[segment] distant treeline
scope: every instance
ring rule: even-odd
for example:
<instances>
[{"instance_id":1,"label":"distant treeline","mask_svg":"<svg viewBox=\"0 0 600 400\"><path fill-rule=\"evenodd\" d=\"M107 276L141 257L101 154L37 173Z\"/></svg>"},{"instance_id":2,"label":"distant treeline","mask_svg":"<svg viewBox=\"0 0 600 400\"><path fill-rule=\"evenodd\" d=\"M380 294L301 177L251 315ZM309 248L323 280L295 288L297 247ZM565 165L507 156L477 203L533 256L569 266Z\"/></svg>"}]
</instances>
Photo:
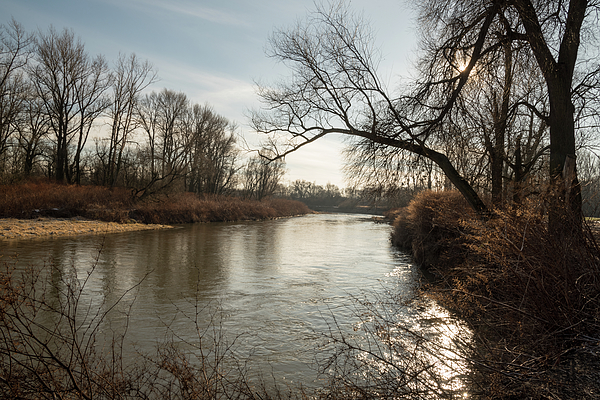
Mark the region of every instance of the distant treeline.
<instances>
[{"instance_id":1,"label":"distant treeline","mask_svg":"<svg viewBox=\"0 0 600 400\"><path fill-rule=\"evenodd\" d=\"M379 186L368 186L360 188L349 188L341 189L333 184L320 185L304 180L296 180L287 185L279 184L273 196L300 201L315 211L364 212L379 213L388 210L407 206L415 194L426 188L419 186L386 188Z\"/></svg>"}]
</instances>

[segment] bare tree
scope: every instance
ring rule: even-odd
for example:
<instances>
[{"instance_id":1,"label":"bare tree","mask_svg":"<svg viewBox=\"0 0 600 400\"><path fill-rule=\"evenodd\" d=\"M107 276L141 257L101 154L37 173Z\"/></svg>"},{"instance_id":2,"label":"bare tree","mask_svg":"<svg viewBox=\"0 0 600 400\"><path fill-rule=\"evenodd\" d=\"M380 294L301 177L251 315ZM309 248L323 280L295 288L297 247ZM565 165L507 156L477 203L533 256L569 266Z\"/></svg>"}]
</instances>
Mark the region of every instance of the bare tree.
<instances>
[{"instance_id":1,"label":"bare tree","mask_svg":"<svg viewBox=\"0 0 600 400\"><path fill-rule=\"evenodd\" d=\"M546 102L550 106L547 114L532 107L536 115L550 127L550 145L549 174L552 189L549 193L549 222L552 232L559 233L567 215L575 216L573 222L581 218L581 200L575 164L576 144L574 94L576 71L586 67L578 58L582 35L586 29L585 18L599 5L585 0L537 2L522 0L491 2L475 2L462 0L445 3L430 1L421 4L423 20L432 37L444 37L435 58L448 60L447 65L457 67L459 60L468 61L467 66L457 80L448 82L460 85L485 59L486 53L505 44L508 40L526 49L530 57L536 60L537 70L535 74L542 76L546 87ZM501 36L480 35L475 18L491 17L504 23L505 34ZM479 51L474 51L479 40L488 44ZM429 94L431 89L423 86ZM449 87L441 84L440 88Z\"/></svg>"},{"instance_id":2,"label":"bare tree","mask_svg":"<svg viewBox=\"0 0 600 400\"><path fill-rule=\"evenodd\" d=\"M164 89L160 92L153 92L145 96L138 104L137 115L138 122L145 134L145 144L148 155L149 170L143 187L139 189L140 193L148 194L157 191L165 190L185 174L187 147L188 143L184 140L184 120L188 107L188 99L184 93Z\"/></svg>"},{"instance_id":3,"label":"bare tree","mask_svg":"<svg viewBox=\"0 0 600 400\"><path fill-rule=\"evenodd\" d=\"M474 189L440 146L441 133L448 135L462 134L460 128L450 133L447 128L463 92L479 68L490 60L490 55L505 52L506 68L510 67L511 43L524 44L537 63L538 72L546 83L549 108L547 119L550 130L550 173L554 189L550 194L550 224L556 232L565 214L574 213L579 218L580 203L574 159L575 151L574 105L571 97L581 36L586 14L598 5L583 0L540 2L533 3L529 0L485 1L456 0L443 2L433 1L421 2L421 21L430 38L424 44L427 56L420 64L421 76L407 96L391 97L377 76L377 58L372 43L372 36L361 19L354 16L339 2L326 9L321 6L304 22L291 29L276 32L270 40L270 55L289 65L293 72L291 80L273 88L259 87L258 93L267 111L254 112L252 120L257 131L275 135L287 133L291 139L278 154L284 155L331 133L356 136L380 146L391 147L410 152L432 160L478 212L483 212L486 208ZM506 101L499 96L496 130L499 134L506 120ZM490 146L498 166L503 158L499 147L504 141L500 139ZM495 180L500 169L494 165ZM497 35L501 26L504 34ZM537 109L535 114L545 118Z\"/></svg>"},{"instance_id":4,"label":"bare tree","mask_svg":"<svg viewBox=\"0 0 600 400\"><path fill-rule=\"evenodd\" d=\"M110 83L110 77L108 73L108 66L106 61L103 56L98 56L90 61L86 60L85 70L75 89L75 93L77 101L78 117L77 142L73 164L74 176L74 183L81 184L81 156L91 129L95 120L100 114L104 112L109 105L109 100L105 93L109 87Z\"/></svg>"},{"instance_id":5,"label":"bare tree","mask_svg":"<svg viewBox=\"0 0 600 400\"><path fill-rule=\"evenodd\" d=\"M98 102L102 99L100 95L106 88L105 71L105 61L100 57L91 62L81 40L76 40L73 32L65 29L61 34L51 27L46 34L40 33L37 38L35 54L35 63L29 70L30 78L38 96L43 103L45 112L48 117L51 131L55 138L55 168L54 177L59 181L71 181L69 147L73 145L72 140L77 134L75 165L76 167L91 123L103 108Z\"/></svg>"},{"instance_id":6,"label":"bare tree","mask_svg":"<svg viewBox=\"0 0 600 400\"><path fill-rule=\"evenodd\" d=\"M267 157L257 155L249 159L243 172L244 178L244 193L247 198L260 200L273 195L277 188L285 172L285 163L281 160L271 160ZM269 154L267 149L263 154Z\"/></svg>"},{"instance_id":7,"label":"bare tree","mask_svg":"<svg viewBox=\"0 0 600 400\"><path fill-rule=\"evenodd\" d=\"M466 148L471 155L462 156L461 160L473 165L473 169L469 172L459 168L472 182L476 181L475 177L479 176L478 188L491 194L492 203L496 206L500 206L509 200L508 191L513 190L512 200L520 199L524 181L539 163L541 157L548 154L545 144L548 136L547 119L533 114L532 109L537 110L539 115L544 115L547 109L547 98L541 76L527 48L520 43L515 43L507 37L511 23L500 15L498 23L493 27L496 31L494 37L503 38L496 47L496 51L490 51L483 57L459 96L449 119L443 126L455 125L457 135L442 135L440 145L448 144L459 152Z\"/></svg>"},{"instance_id":8,"label":"bare tree","mask_svg":"<svg viewBox=\"0 0 600 400\"><path fill-rule=\"evenodd\" d=\"M134 53L128 56L120 55L113 72L112 87L113 92L111 104L107 111L111 126L111 134L109 142L105 174L103 182L112 186L116 185L123 165L123 155L127 144L138 125L135 116L138 101L143 90L156 81L156 75L150 62L141 62Z\"/></svg>"},{"instance_id":9,"label":"bare tree","mask_svg":"<svg viewBox=\"0 0 600 400\"><path fill-rule=\"evenodd\" d=\"M187 111L186 128L188 159L187 166L188 170L187 179L187 187L189 191L197 193L223 194L234 188L235 183L237 154L236 143L234 132L235 128L226 118L215 113L213 109L207 105L201 106L196 104Z\"/></svg>"},{"instance_id":10,"label":"bare tree","mask_svg":"<svg viewBox=\"0 0 600 400\"><path fill-rule=\"evenodd\" d=\"M372 35L363 21L352 14L340 3L332 6L329 10L319 7L306 22L286 31L278 31L270 40L270 56L290 65L293 72L293 79L274 88L258 87L258 94L268 112L255 111L252 116L253 127L259 132L274 135L271 141L277 156L283 156L304 146L328 134L338 133L367 140L377 145L409 152L433 160L476 210L483 213L487 208L474 189L456 169L447 156L432 146L432 133L452 107L443 108L436 117L409 112L412 104L401 98L395 98L389 93L377 75L378 59L371 43ZM484 19L480 25L481 34L485 35L495 13ZM467 73L448 100L453 102L468 77ZM277 139L282 132L289 134L291 139L281 147L281 140ZM480 52L484 43L478 43L476 51Z\"/></svg>"},{"instance_id":11,"label":"bare tree","mask_svg":"<svg viewBox=\"0 0 600 400\"><path fill-rule=\"evenodd\" d=\"M34 171L36 164L44 153L45 148L42 143L47 137L49 129L49 121L46 114L43 111L43 102L30 90L29 94L25 101L24 109L15 125L15 128L17 132L20 156L21 160L21 173L26 177L31 175Z\"/></svg>"},{"instance_id":12,"label":"bare tree","mask_svg":"<svg viewBox=\"0 0 600 400\"><path fill-rule=\"evenodd\" d=\"M549 122L550 128L550 177L559 189L550 212L550 221L551 231L560 232L564 217L561 208L566 207L577 216L581 215L581 196L574 159L576 152L574 109L572 97L573 80L577 63L582 28L585 17L592 5L586 0L570 0L568 7L561 2L555 1L549 6L534 7L531 1L521 0L514 2L526 37L525 39L531 47L547 86L550 106ZM558 37L555 33L557 29L562 33Z\"/></svg>"},{"instance_id":13,"label":"bare tree","mask_svg":"<svg viewBox=\"0 0 600 400\"><path fill-rule=\"evenodd\" d=\"M9 24L0 26L0 172L6 168L5 159L10 137L14 131L15 123L22 109L24 100L26 96L26 78L24 72L24 68L30 58L33 36L25 32L22 26L13 19Z\"/></svg>"}]
</instances>

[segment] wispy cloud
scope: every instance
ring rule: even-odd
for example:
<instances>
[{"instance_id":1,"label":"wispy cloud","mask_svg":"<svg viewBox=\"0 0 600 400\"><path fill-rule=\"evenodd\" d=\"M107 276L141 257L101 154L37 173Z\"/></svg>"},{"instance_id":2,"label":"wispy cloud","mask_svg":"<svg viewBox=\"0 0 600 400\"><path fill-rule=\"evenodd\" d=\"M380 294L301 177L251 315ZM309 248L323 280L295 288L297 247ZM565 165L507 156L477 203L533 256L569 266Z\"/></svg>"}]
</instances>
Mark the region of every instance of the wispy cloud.
<instances>
[{"instance_id":1,"label":"wispy cloud","mask_svg":"<svg viewBox=\"0 0 600 400\"><path fill-rule=\"evenodd\" d=\"M160 80L154 87L166 87L170 89L184 92L194 102L203 103L207 102L213 106L218 113L239 124L245 124L245 111L257 103L253 82L251 81L205 69L196 65L192 65L168 59L152 56L159 71Z\"/></svg>"},{"instance_id":2,"label":"wispy cloud","mask_svg":"<svg viewBox=\"0 0 600 400\"><path fill-rule=\"evenodd\" d=\"M162 14L165 12L182 16L197 18L214 23L231 26L245 27L250 26L248 20L237 15L233 12L225 8L221 9L206 7L199 5L194 2L184 1L143 0L131 0L127 2L108 0L122 6L133 5L142 10L148 12L154 11Z\"/></svg>"}]
</instances>

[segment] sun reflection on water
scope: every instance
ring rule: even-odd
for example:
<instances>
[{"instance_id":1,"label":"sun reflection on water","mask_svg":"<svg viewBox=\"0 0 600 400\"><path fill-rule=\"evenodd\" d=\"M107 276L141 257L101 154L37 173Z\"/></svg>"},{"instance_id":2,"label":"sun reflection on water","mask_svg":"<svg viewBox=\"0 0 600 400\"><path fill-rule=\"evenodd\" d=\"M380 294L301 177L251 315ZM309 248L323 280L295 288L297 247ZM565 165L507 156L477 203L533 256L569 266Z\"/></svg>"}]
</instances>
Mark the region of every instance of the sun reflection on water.
<instances>
[{"instance_id":1,"label":"sun reflection on water","mask_svg":"<svg viewBox=\"0 0 600 400\"><path fill-rule=\"evenodd\" d=\"M407 287L407 277L415 275L412 265L402 265L389 274L382 284L385 290L366 293L361 297L354 297L353 311L360 321L354 325L352 337L341 331L331 337L329 343L334 349L334 356L328 359L326 374L337 384L337 391L342 387L346 392L366 394L370 397L435 399L440 398L469 398L468 378L470 371L468 360L473 334L463 322L452 316L450 312L418 293L419 282L414 280L410 283L412 290Z\"/></svg>"}]
</instances>

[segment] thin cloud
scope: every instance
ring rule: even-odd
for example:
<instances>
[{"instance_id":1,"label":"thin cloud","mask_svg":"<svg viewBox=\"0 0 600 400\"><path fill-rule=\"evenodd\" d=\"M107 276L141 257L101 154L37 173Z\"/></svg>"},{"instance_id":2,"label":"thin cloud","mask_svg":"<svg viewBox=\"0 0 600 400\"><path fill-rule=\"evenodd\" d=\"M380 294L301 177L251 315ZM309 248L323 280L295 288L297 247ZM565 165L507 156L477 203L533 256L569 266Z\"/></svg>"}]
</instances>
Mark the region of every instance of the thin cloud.
<instances>
[{"instance_id":1,"label":"thin cloud","mask_svg":"<svg viewBox=\"0 0 600 400\"><path fill-rule=\"evenodd\" d=\"M154 91L159 87L165 87L169 89L184 92L190 100L201 104L206 102L213 106L218 113L239 124L244 124L246 119L244 115L246 109L257 102L253 83L249 80L244 80L237 77L225 74L221 74L192 65L158 57L152 57L159 72L160 81L153 86Z\"/></svg>"},{"instance_id":2,"label":"thin cloud","mask_svg":"<svg viewBox=\"0 0 600 400\"><path fill-rule=\"evenodd\" d=\"M183 16L197 18L210 22L224 25L242 27L248 27L252 25L245 19L239 17L230 12L214 8L205 7L189 2L168 2L157 0L130 0L130 2L113 1L114 4L125 5L135 5L140 9L146 11L156 11L162 15L165 11L172 14L177 14Z\"/></svg>"}]
</instances>

